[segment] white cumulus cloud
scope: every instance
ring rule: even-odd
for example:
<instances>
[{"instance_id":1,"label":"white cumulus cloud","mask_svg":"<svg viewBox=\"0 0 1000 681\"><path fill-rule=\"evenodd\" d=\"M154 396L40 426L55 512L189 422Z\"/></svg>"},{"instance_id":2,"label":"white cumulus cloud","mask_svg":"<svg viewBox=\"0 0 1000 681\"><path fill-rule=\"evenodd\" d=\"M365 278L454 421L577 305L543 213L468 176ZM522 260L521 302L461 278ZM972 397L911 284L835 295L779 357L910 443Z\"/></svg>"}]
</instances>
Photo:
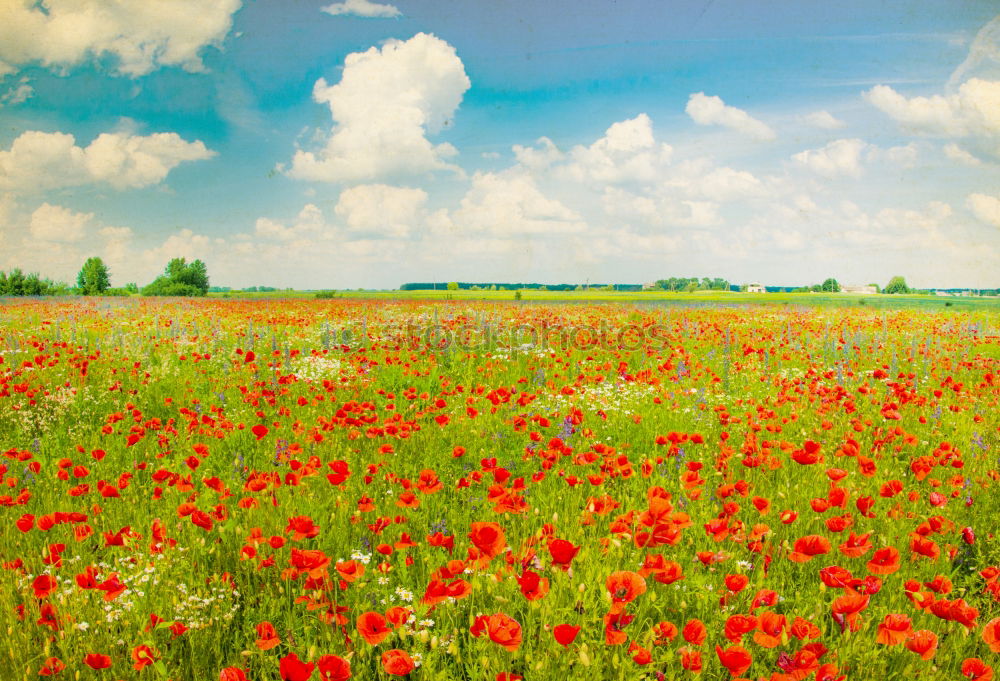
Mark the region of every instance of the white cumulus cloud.
<instances>
[{"instance_id":1,"label":"white cumulus cloud","mask_svg":"<svg viewBox=\"0 0 1000 681\"><path fill-rule=\"evenodd\" d=\"M36 239L48 242L76 242L83 239L87 226L94 217L94 213L77 213L61 206L49 204L45 202L32 213L30 220L30 234Z\"/></svg>"},{"instance_id":2,"label":"white cumulus cloud","mask_svg":"<svg viewBox=\"0 0 1000 681\"><path fill-rule=\"evenodd\" d=\"M499 173L476 173L472 181L472 186L462 200L458 209L450 215L451 228L459 232L479 231L497 234L548 235L581 232L586 229L586 225L578 214L557 200L547 197L540 191L531 175L515 168Z\"/></svg>"},{"instance_id":3,"label":"white cumulus cloud","mask_svg":"<svg viewBox=\"0 0 1000 681\"><path fill-rule=\"evenodd\" d=\"M231 28L233 15L241 7L241 0L62 0L46 0L42 3L31 0L4 0L0 5L0 65L6 65L9 72L17 65L37 62L47 67L70 67L92 57L111 55L117 58L117 71L133 77L146 74L161 66L178 66L190 71L204 70L199 51L209 45L219 46Z\"/></svg>"},{"instance_id":4,"label":"white cumulus cloud","mask_svg":"<svg viewBox=\"0 0 1000 681\"><path fill-rule=\"evenodd\" d=\"M651 120L647 114L642 113L634 118L616 122L607 129L604 136L588 146L575 146L570 153L570 162L562 169L562 174L578 181L588 180L600 183L639 182L652 182L661 177L665 166L669 164L674 149L667 144L657 144L654 137Z\"/></svg>"},{"instance_id":5,"label":"white cumulus cloud","mask_svg":"<svg viewBox=\"0 0 1000 681\"><path fill-rule=\"evenodd\" d=\"M983 222L994 226L1000 228L1000 198L985 194L976 193L969 195L967 200L967 204L969 208L976 217Z\"/></svg>"},{"instance_id":6,"label":"white cumulus cloud","mask_svg":"<svg viewBox=\"0 0 1000 681\"><path fill-rule=\"evenodd\" d=\"M951 137L981 136L1000 137L1000 81L990 81L973 78L963 83L954 94L907 98L888 86L878 85L865 93L867 100L877 108L901 125L906 131L934 136Z\"/></svg>"},{"instance_id":7,"label":"white cumulus cloud","mask_svg":"<svg viewBox=\"0 0 1000 681\"><path fill-rule=\"evenodd\" d=\"M77 146L73 134L26 131L14 140L9 150L0 150L0 189L36 190L99 183L106 183L117 189L140 188L160 183L171 170L182 162L208 159L215 155L201 141L187 142L175 133L158 133L146 136L138 136L125 133L102 133L86 147Z\"/></svg>"},{"instance_id":8,"label":"white cumulus cloud","mask_svg":"<svg viewBox=\"0 0 1000 681\"><path fill-rule=\"evenodd\" d=\"M470 84L462 62L451 45L432 35L421 33L406 41L390 41L381 47L347 55L340 82L331 86L322 78L314 85L314 99L329 106L335 124L323 148L315 152L300 150L295 153L288 175L298 179L333 182L368 181L394 175L407 175L445 169L458 170L444 160L458 152L449 144L433 145L426 136L440 131L456 110Z\"/></svg>"},{"instance_id":9,"label":"white cumulus cloud","mask_svg":"<svg viewBox=\"0 0 1000 681\"><path fill-rule=\"evenodd\" d=\"M838 119L825 110L820 110L804 116L804 121L809 125L822 129L831 130L846 127L846 123Z\"/></svg>"},{"instance_id":10,"label":"white cumulus cloud","mask_svg":"<svg viewBox=\"0 0 1000 681\"><path fill-rule=\"evenodd\" d=\"M344 2L334 3L320 9L322 11L332 15L352 15L369 18L390 18L397 17L401 15L400 11L394 6L387 4L373 2L370 0L345 0Z\"/></svg>"},{"instance_id":11,"label":"white cumulus cloud","mask_svg":"<svg viewBox=\"0 0 1000 681\"><path fill-rule=\"evenodd\" d=\"M825 177L832 177L840 175L860 176L862 172L861 158L862 154L869 145L863 141L855 138L835 140L820 149L806 150L792 156L793 160L814 172Z\"/></svg>"},{"instance_id":12,"label":"white cumulus cloud","mask_svg":"<svg viewBox=\"0 0 1000 681\"><path fill-rule=\"evenodd\" d=\"M355 186L342 192L335 208L335 213L345 220L348 230L392 237L406 237L419 219L428 197L427 193L420 189L375 184Z\"/></svg>"},{"instance_id":13,"label":"white cumulus cloud","mask_svg":"<svg viewBox=\"0 0 1000 681\"><path fill-rule=\"evenodd\" d=\"M966 165L975 167L984 165L982 161L965 149L961 148L956 144L952 143L945 146L943 149L945 156L950 159Z\"/></svg>"},{"instance_id":14,"label":"white cumulus cloud","mask_svg":"<svg viewBox=\"0 0 1000 681\"><path fill-rule=\"evenodd\" d=\"M718 96L709 96L701 92L690 95L685 111L698 125L716 125L729 128L759 140L772 140L776 138L774 131L764 123L752 117L744 110L728 105Z\"/></svg>"}]
</instances>

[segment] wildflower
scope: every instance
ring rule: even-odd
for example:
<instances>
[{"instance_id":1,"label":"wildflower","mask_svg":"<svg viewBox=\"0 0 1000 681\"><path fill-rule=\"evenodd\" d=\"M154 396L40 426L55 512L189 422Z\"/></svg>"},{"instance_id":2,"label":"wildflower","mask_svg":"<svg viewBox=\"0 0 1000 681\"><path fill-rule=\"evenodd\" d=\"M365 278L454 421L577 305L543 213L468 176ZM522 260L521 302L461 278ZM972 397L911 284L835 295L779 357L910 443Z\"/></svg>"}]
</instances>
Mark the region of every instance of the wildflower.
<instances>
[{"instance_id":1,"label":"wildflower","mask_svg":"<svg viewBox=\"0 0 1000 681\"><path fill-rule=\"evenodd\" d=\"M575 626L568 624L561 624L553 627L553 633L554 637L559 644L565 647L569 646L576 638L580 630L580 626Z\"/></svg>"},{"instance_id":2,"label":"wildflower","mask_svg":"<svg viewBox=\"0 0 1000 681\"><path fill-rule=\"evenodd\" d=\"M381 658L382 665L385 672L391 675L400 676L404 676L415 670L415 665L412 657L405 651L398 649L394 649L384 652Z\"/></svg>"}]
</instances>

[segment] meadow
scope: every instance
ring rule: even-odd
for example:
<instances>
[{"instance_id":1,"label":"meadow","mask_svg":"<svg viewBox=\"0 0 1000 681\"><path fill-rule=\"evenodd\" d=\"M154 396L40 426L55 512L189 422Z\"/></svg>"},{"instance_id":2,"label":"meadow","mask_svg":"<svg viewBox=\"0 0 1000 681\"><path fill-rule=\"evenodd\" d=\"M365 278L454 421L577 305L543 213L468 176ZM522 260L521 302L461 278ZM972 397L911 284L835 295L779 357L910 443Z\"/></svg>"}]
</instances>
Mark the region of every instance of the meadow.
<instances>
[{"instance_id":1,"label":"meadow","mask_svg":"<svg viewBox=\"0 0 1000 681\"><path fill-rule=\"evenodd\" d=\"M663 300L646 306L635 299L516 303L506 300L386 298L149 300L144 298L0 301L0 623L6 633L0 655L0 678L344 681L398 678L497 681L570 679L991 679L1000 653L1000 494L1000 308L993 303L825 296Z\"/></svg>"}]
</instances>

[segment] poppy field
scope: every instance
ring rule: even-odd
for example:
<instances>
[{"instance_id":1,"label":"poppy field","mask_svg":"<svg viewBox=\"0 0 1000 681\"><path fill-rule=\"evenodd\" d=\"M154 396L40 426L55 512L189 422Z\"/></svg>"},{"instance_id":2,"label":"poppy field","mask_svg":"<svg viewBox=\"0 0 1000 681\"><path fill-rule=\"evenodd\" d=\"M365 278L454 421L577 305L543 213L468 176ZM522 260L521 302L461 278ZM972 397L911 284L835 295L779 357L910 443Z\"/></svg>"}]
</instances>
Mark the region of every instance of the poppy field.
<instances>
[{"instance_id":1,"label":"poppy field","mask_svg":"<svg viewBox=\"0 0 1000 681\"><path fill-rule=\"evenodd\" d=\"M492 681L586 679L991 679L1000 660L1000 310L874 310L867 306L547 304L459 301L94 299L0 305L0 623L6 633L0 655L0 678L344 681L400 678Z\"/></svg>"}]
</instances>

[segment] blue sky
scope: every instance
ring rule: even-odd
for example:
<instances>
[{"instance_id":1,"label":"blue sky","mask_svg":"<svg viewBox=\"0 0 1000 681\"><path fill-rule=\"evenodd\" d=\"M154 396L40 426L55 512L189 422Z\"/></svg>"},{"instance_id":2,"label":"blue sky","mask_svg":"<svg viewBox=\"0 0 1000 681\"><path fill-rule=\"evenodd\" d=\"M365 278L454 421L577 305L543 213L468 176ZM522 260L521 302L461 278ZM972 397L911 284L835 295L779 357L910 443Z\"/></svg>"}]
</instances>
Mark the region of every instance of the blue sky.
<instances>
[{"instance_id":1,"label":"blue sky","mask_svg":"<svg viewBox=\"0 0 1000 681\"><path fill-rule=\"evenodd\" d=\"M16 0L0 6L0 270L17 266L69 282L87 257L99 254L111 267L113 284L148 283L173 256L205 259L214 285L314 288L393 288L406 281L644 282L671 276L724 276L736 283L811 284L831 276L846 284L881 283L899 273L915 286L996 286L1000 247L1000 22L994 0L848 2L699 0L610 2L309 1L151 0Z\"/></svg>"}]
</instances>

